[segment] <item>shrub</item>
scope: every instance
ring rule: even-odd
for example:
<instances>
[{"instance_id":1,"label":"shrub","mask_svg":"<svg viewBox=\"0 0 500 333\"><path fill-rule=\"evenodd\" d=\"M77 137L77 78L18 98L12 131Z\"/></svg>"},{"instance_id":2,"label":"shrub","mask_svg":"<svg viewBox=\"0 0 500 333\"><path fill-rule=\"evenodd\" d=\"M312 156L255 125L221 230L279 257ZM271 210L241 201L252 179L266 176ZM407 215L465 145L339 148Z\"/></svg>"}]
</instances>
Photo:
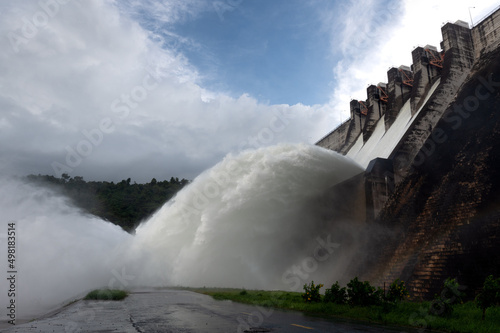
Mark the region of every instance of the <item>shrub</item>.
<instances>
[{"instance_id":1,"label":"shrub","mask_svg":"<svg viewBox=\"0 0 500 333\"><path fill-rule=\"evenodd\" d=\"M434 300L431 302L429 310L429 314L434 315L436 315L442 317L449 317L452 315L453 311L452 303L447 299L440 296L439 297L436 293Z\"/></svg>"},{"instance_id":2,"label":"shrub","mask_svg":"<svg viewBox=\"0 0 500 333\"><path fill-rule=\"evenodd\" d=\"M385 297L386 301L394 303L399 302L405 298L405 297L409 297L409 294L404 282L399 279L394 280L389 287L387 294Z\"/></svg>"},{"instance_id":3,"label":"shrub","mask_svg":"<svg viewBox=\"0 0 500 333\"><path fill-rule=\"evenodd\" d=\"M464 303L463 302L464 293L459 290L460 286L456 279L448 278L444 281L444 286L441 295L441 297L446 298L450 300L452 304L460 303Z\"/></svg>"},{"instance_id":4,"label":"shrub","mask_svg":"<svg viewBox=\"0 0 500 333\"><path fill-rule=\"evenodd\" d=\"M331 289L326 289L325 291L324 302L329 302L339 304L345 304L347 301L347 294L346 289L345 287L341 288L337 280L336 283L332 285Z\"/></svg>"},{"instance_id":5,"label":"shrub","mask_svg":"<svg viewBox=\"0 0 500 333\"><path fill-rule=\"evenodd\" d=\"M128 292L121 290L102 289L98 289L92 291L88 293L84 299L87 300L121 300L127 297L128 296Z\"/></svg>"},{"instance_id":6,"label":"shrub","mask_svg":"<svg viewBox=\"0 0 500 333\"><path fill-rule=\"evenodd\" d=\"M375 305L380 303L383 296L383 291L379 288L372 287L368 281L360 282L357 277L356 277L347 284L347 289L348 301L350 305L354 305L364 306Z\"/></svg>"},{"instance_id":7,"label":"shrub","mask_svg":"<svg viewBox=\"0 0 500 333\"><path fill-rule=\"evenodd\" d=\"M444 285L440 295L435 295L435 298L432 302L429 310L429 314L438 316L443 317L450 317L453 312L453 305L459 302L462 303L463 293L459 290L460 286L456 279L449 278L444 281Z\"/></svg>"},{"instance_id":8,"label":"shrub","mask_svg":"<svg viewBox=\"0 0 500 333\"><path fill-rule=\"evenodd\" d=\"M301 295L305 302L307 303L320 302L321 300L321 296L319 292L320 288L324 286L321 284L315 285L313 280L309 285L305 284L304 284L303 288L305 292Z\"/></svg>"},{"instance_id":9,"label":"shrub","mask_svg":"<svg viewBox=\"0 0 500 333\"><path fill-rule=\"evenodd\" d=\"M486 319L485 318L486 309L500 303L500 278L494 279L493 275L489 275L484 281L483 288L480 294L476 298L476 302L478 306L482 309L482 320Z\"/></svg>"}]
</instances>

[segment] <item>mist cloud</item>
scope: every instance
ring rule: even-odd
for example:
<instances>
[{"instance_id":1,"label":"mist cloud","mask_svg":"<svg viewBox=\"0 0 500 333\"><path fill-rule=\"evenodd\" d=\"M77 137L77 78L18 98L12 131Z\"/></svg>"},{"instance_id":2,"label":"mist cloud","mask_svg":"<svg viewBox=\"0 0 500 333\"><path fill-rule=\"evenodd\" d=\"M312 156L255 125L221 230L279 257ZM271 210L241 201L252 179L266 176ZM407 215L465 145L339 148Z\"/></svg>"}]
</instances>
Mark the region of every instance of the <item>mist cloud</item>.
<instances>
[{"instance_id":1,"label":"mist cloud","mask_svg":"<svg viewBox=\"0 0 500 333\"><path fill-rule=\"evenodd\" d=\"M2 210L2 217L0 239L2 257L7 258L7 227L9 223L15 223L15 254L14 267L7 268L7 259L1 266L4 272L16 270L15 298L18 317L25 319L43 313L70 301L95 288L109 286L117 272L122 268L116 265L116 259L123 250L118 248L132 237L117 226L93 216L87 215L71 205L67 199L48 189L40 188L15 180L0 179L0 206ZM5 293L0 299L1 308L6 309L9 299ZM0 284L2 291L8 290L7 280L3 278ZM123 287L115 283L114 287Z\"/></svg>"}]
</instances>

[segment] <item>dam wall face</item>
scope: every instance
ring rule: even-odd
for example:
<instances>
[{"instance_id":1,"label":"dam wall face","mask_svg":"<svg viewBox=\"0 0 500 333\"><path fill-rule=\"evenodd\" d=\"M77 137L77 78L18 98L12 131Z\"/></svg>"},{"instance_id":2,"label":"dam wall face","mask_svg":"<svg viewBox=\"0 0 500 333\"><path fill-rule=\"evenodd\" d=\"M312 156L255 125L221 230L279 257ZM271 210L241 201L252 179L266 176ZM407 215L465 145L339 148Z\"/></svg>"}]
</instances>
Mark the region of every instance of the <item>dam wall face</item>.
<instances>
[{"instance_id":1,"label":"dam wall face","mask_svg":"<svg viewBox=\"0 0 500 333\"><path fill-rule=\"evenodd\" d=\"M347 136L349 132L350 123L354 120L351 118L346 121L337 127L337 128L317 142L316 145L332 150L336 151L340 151L345 144Z\"/></svg>"},{"instance_id":2,"label":"dam wall face","mask_svg":"<svg viewBox=\"0 0 500 333\"><path fill-rule=\"evenodd\" d=\"M473 74L458 91L456 99L437 123L423 146L418 165L414 165L411 172L397 184L373 223L391 229L392 235L380 242L375 242L371 247L381 250L371 267L358 275L380 286L399 278L406 281L411 294L415 299L432 299L434 294L440 294L444 279L455 278L462 285L469 299L474 299L488 275L500 276L500 171L498 167L500 160L500 79L500 47L491 53L484 54L472 69ZM476 107L471 108L470 101L477 101Z\"/></svg>"},{"instance_id":3,"label":"dam wall face","mask_svg":"<svg viewBox=\"0 0 500 333\"><path fill-rule=\"evenodd\" d=\"M495 49L500 46L500 11L497 7L497 10L477 24L472 30L472 36L474 43L474 56L477 60L481 55L489 52Z\"/></svg>"},{"instance_id":4,"label":"dam wall face","mask_svg":"<svg viewBox=\"0 0 500 333\"><path fill-rule=\"evenodd\" d=\"M380 286L390 283L397 278L405 280L414 298L431 299L441 288L446 278L453 277L468 288L468 296L473 297L488 274L500 275L500 172L496 166L500 161L499 139L500 135L500 76L500 27L500 8L471 28L466 22L447 23L442 28L441 51L430 45L415 48L412 53L413 65L390 69L387 73L387 83L368 86L366 100L351 100L351 119L345 123L345 131L333 131L316 144L331 149L324 142L335 141L335 151L357 158L352 150L362 151L361 147L376 147L381 142L379 122L383 122L386 134L408 117L408 124L395 139L388 152L380 148L381 155L369 155L373 160L365 166L364 182L366 222L390 229L392 234L374 244L373 261L357 271L357 275Z\"/></svg>"}]
</instances>

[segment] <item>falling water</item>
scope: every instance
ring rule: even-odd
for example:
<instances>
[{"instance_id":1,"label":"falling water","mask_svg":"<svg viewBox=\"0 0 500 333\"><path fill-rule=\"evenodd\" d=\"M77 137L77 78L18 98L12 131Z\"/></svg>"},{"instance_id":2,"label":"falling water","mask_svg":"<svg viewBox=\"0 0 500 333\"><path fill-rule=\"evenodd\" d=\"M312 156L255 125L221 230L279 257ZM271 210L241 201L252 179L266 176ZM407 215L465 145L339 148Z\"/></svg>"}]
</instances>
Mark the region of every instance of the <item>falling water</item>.
<instances>
[{"instance_id":1,"label":"falling water","mask_svg":"<svg viewBox=\"0 0 500 333\"><path fill-rule=\"evenodd\" d=\"M211 286L292 289L315 278L335 278L350 260L349 254L356 240L356 229L349 221L337 220L324 196L336 185L362 172L361 167L341 155L315 146L282 144L277 146L244 152L237 156L228 156L198 177L148 220L138 227L134 236L128 235L117 227L73 208L62 198L49 191L12 181L4 182L0 201L4 222L15 221L18 229L19 307L27 312L63 302L92 288L107 286L126 288L137 286ZM1 294L0 305L4 308L6 297ZM2 246L0 252L5 259L6 246Z\"/></svg>"},{"instance_id":2,"label":"falling water","mask_svg":"<svg viewBox=\"0 0 500 333\"><path fill-rule=\"evenodd\" d=\"M235 157L229 156L214 167L201 175L171 202L167 204L148 221L137 229L132 252L142 254L140 260L144 265L139 275L147 283L157 282L160 275L166 284L260 288L285 288L283 274L291 267L310 255L317 244L316 238L321 236L326 240L332 229L328 225L330 218L325 218L319 203L326 192L333 186L360 173L360 167L340 155L317 147L305 145L281 145L247 152Z\"/></svg>"}]
</instances>

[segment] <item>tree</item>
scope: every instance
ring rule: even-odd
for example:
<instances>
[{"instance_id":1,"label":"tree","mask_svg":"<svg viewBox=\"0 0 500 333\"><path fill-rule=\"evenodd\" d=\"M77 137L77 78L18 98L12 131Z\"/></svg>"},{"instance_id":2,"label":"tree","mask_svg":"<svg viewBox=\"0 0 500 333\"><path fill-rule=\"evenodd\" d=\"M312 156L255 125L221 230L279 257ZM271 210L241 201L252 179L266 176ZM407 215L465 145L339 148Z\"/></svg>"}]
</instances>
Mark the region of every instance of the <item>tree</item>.
<instances>
[{"instance_id":1,"label":"tree","mask_svg":"<svg viewBox=\"0 0 500 333\"><path fill-rule=\"evenodd\" d=\"M500 303L500 278L494 279L493 275L489 275L484 281L483 288L480 294L476 298L476 302L482 310L482 320L485 320L485 315L487 308L491 307Z\"/></svg>"},{"instance_id":2,"label":"tree","mask_svg":"<svg viewBox=\"0 0 500 333\"><path fill-rule=\"evenodd\" d=\"M459 285L458 281L453 278L447 278L444 282L443 288L440 295L435 294L435 298L432 302L429 310L429 314L438 316L443 317L450 317L453 312L453 305L457 303L461 303L464 295L465 294L460 291L464 289L464 287Z\"/></svg>"},{"instance_id":3,"label":"tree","mask_svg":"<svg viewBox=\"0 0 500 333\"><path fill-rule=\"evenodd\" d=\"M324 286L321 284L315 285L313 280L309 285L305 283L303 287L304 291L305 292L301 295L303 299L306 303L316 303L321 301L321 296L319 292L320 288Z\"/></svg>"},{"instance_id":4,"label":"tree","mask_svg":"<svg viewBox=\"0 0 500 333\"><path fill-rule=\"evenodd\" d=\"M131 177L118 183L108 182L85 181L83 177L77 176L72 178L65 174L58 178L47 175L40 175L28 175L26 179L39 185L49 185L59 189L61 193L71 198L75 206L83 209L89 213L100 217L120 226L128 232L132 232L139 223L143 221L161 207L164 203L170 199L185 185L189 183L185 178L181 181L176 178L171 178L172 183L166 180L158 182L154 177L150 184L131 184Z\"/></svg>"},{"instance_id":5,"label":"tree","mask_svg":"<svg viewBox=\"0 0 500 333\"><path fill-rule=\"evenodd\" d=\"M409 297L409 294L404 282L399 279L396 279L396 280L392 282L390 286L386 296L386 300L390 302L395 303L402 301L405 297Z\"/></svg>"},{"instance_id":6,"label":"tree","mask_svg":"<svg viewBox=\"0 0 500 333\"><path fill-rule=\"evenodd\" d=\"M330 289L326 289L325 293L324 302L328 303L329 302L335 303L338 304L345 304L347 301L347 294L345 286L341 288L338 281L335 282Z\"/></svg>"},{"instance_id":7,"label":"tree","mask_svg":"<svg viewBox=\"0 0 500 333\"><path fill-rule=\"evenodd\" d=\"M364 306L375 305L380 303L383 295L383 291L379 288L377 289L371 285L368 281L360 282L357 277L356 277L347 284L347 292L350 305L357 306Z\"/></svg>"}]
</instances>

